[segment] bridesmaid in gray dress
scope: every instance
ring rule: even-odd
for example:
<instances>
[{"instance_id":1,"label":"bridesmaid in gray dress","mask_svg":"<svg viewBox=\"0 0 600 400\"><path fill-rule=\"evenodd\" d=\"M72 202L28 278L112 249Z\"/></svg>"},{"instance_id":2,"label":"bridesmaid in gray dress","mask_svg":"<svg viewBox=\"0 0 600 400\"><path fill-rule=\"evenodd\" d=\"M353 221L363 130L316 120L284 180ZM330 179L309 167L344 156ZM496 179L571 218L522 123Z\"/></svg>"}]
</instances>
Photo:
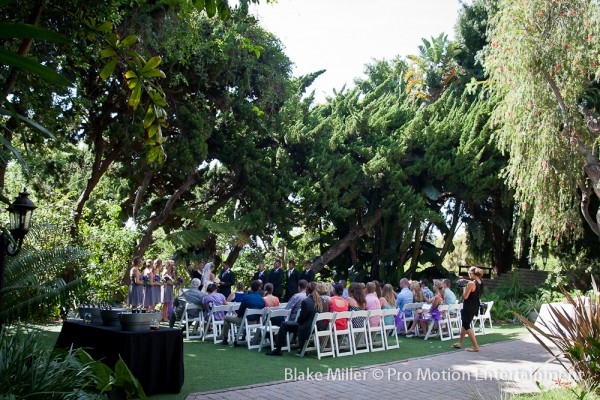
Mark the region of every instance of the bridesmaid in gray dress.
<instances>
[{"instance_id":1,"label":"bridesmaid in gray dress","mask_svg":"<svg viewBox=\"0 0 600 400\"><path fill-rule=\"evenodd\" d=\"M146 262L146 267L143 272L143 275L147 277L148 279L144 286L144 304L143 304L147 311L153 311L155 308L155 304L160 301L160 296L156 297L154 287L156 286L154 280L154 272L153 263L151 259Z\"/></svg>"},{"instance_id":2,"label":"bridesmaid in gray dress","mask_svg":"<svg viewBox=\"0 0 600 400\"><path fill-rule=\"evenodd\" d=\"M139 307L143 305L144 297L144 284L141 278L141 274L139 269L142 265L142 261L141 257L135 257L133 261L133 265L130 271L130 284L129 286L127 303L133 307Z\"/></svg>"},{"instance_id":3,"label":"bridesmaid in gray dress","mask_svg":"<svg viewBox=\"0 0 600 400\"><path fill-rule=\"evenodd\" d=\"M161 259L155 259L153 267L153 275L152 288L154 303L155 307L157 303L161 303L161 295L163 283L161 281L161 275L160 275L162 268L163 263Z\"/></svg>"},{"instance_id":4,"label":"bridesmaid in gray dress","mask_svg":"<svg viewBox=\"0 0 600 400\"><path fill-rule=\"evenodd\" d=\"M174 282L177 278L175 268L175 264L174 260L168 260L166 265L162 272L163 276L163 281L162 312L162 322L168 322L170 317L170 313L174 299L174 288L173 286ZM165 277L169 276L168 277L165 282Z\"/></svg>"}]
</instances>

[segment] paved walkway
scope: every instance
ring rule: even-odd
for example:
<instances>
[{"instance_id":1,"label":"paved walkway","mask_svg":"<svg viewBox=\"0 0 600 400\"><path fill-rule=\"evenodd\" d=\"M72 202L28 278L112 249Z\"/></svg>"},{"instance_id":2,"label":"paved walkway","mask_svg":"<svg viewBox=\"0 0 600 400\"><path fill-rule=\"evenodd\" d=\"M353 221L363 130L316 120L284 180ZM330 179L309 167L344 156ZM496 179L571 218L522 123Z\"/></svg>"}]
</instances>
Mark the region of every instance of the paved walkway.
<instances>
[{"instance_id":1,"label":"paved walkway","mask_svg":"<svg viewBox=\"0 0 600 400\"><path fill-rule=\"evenodd\" d=\"M438 394L452 398L475 399L502 399L502 393L522 393L538 391L536 380L545 388L556 388L559 381L569 380L567 373L558 363L548 363L548 353L530 336L519 339L481 346L479 354L459 350L434 356L407 360L369 367L332 370L328 373L316 374L303 370L282 371L287 380L256 385L190 394L186 400L215 399L262 399L266 400L283 399L306 400L347 398L351 394L352 398L376 398L380 400L403 398L413 399L424 398L431 399ZM471 343L466 339L465 344Z\"/></svg>"}]
</instances>

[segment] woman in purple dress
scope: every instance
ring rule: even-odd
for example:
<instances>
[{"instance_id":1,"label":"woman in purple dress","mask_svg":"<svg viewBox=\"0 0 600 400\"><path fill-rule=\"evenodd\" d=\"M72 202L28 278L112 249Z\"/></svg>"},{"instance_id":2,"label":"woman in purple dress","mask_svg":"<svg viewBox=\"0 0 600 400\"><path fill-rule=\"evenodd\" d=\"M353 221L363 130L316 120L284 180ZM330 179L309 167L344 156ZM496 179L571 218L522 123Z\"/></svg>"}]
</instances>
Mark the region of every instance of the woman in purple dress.
<instances>
[{"instance_id":1,"label":"woman in purple dress","mask_svg":"<svg viewBox=\"0 0 600 400\"><path fill-rule=\"evenodd\" d=\"M177 278L175 268L175 264L174 260L168 260L166 265L162 272L163 276L162 308L162 321L164 322L169 321L170 314L172 306L174 299L174 282Z\"/></svg>"},{"instance_id":2,"label":"woman in purple dress","mask_svg":"<svg viewBox=\"0 0 600 400\"><path fill-rule=\"evenodd\" d=\"M142 261L141 257L135 257L133 261L133 265L130 270L130 283L128 293L127 304L128 304L135 308L143 305L144 295L144 284L141 278L141 273L139 269L142 265Z\"/></svg>"}]
</instances>

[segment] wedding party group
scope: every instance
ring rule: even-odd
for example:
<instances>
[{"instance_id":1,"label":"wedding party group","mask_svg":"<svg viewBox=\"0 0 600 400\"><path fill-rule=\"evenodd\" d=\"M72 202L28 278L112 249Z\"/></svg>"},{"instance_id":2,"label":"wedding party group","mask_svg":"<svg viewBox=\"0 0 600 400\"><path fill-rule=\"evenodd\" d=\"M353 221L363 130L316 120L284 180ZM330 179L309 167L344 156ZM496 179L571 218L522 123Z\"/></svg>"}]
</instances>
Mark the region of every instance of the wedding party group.
<instances>
[{"instance_id":1,"label":"wedding party group","mask_svg":"<svg viewBox=\"0 0 600 400\"><path fill-rule=\"evenodd\" d=\"M130 283L128 293L127 303L134 308L143 308L147 311L154 311L158 304L162 304L162 321L168 321L172 309L174 298L174 287L183 284L183 278L178 278L176 272L174 260L170 260L164 265L162 259L150 260L146 260L145 266L141 257L135 257L133 261L133 265L130 270Z\"/></svg>"}]
</instances>

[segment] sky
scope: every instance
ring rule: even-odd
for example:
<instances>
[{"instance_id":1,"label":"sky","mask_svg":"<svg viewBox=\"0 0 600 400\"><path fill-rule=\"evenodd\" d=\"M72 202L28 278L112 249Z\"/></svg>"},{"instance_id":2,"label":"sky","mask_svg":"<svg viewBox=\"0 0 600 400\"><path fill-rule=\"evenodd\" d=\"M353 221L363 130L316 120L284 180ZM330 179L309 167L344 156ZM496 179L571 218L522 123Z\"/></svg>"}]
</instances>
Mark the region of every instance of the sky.
<instances>
[{"instance_id":1,"label":"sky","mask_svg":"<svg viewBox=\"0 0 600 400\"><path fill-rule=\"evenodd\" d=\"M454 26L461 6L458 0L279 0L274 4L267 4L263 1L260 5L252 7L251 11L266 29L272 32L282 41L286 53L294 64L293 76L298 76L324 69L328 70L316 80L309 90L314 90L317 103L333 94L333 89L340 90L344 84L351 87L355 78L363 76L364 66L374 59L390 59L398 55L418 54L418 45L422 43L421 38L429 38L444 32L452 39Z\"/></svg>"}]
</instances>

